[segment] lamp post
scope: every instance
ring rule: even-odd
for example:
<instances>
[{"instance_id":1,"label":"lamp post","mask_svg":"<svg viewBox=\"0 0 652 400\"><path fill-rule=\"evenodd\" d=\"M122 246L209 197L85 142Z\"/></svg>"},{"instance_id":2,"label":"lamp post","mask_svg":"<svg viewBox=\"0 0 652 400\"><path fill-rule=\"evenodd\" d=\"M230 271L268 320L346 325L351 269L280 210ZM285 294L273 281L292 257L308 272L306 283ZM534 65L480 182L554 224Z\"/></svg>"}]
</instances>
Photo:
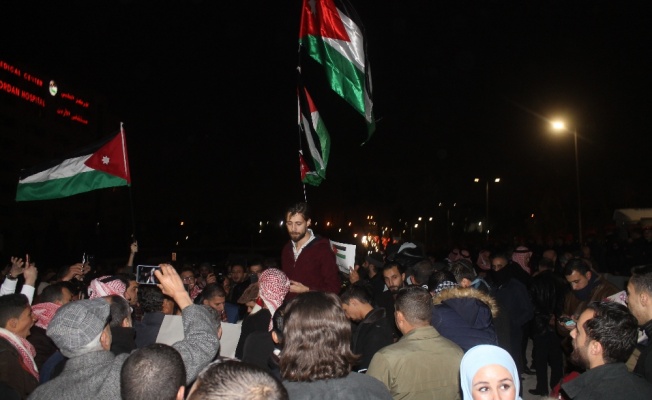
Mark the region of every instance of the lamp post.
<instances>
[{"instance_id":1,"label":"lamp post","mask_svg":"<svg viewBox=\"0 0 652 400\"><path fill-rule=\"evenodd\" d=\"M489 228L489 179L485 179L485 221L487 233L488 236ZM495 183L499 183L501 178L497 177L496 177L493 181ZM482 180L479 178L475 178L473 182L478 183Z\"/></svg>"},{"instance_id":2,"label":"lamp post","mask_svg":"<svg viewBox=\"0 0 652 400\"><path fill-rule=\"evenodd\" d=\"M573 129L574 143L575 167L577 197L578 225L578 237L580 245L583 243L582 222L581 203L580 179L579 171L578 150L578 141L577 128ZM551 124L554 131L563 132L561 131L570 133L570 130L566 128L564 121L553 121Z\"/></svg>"}]
</instances>

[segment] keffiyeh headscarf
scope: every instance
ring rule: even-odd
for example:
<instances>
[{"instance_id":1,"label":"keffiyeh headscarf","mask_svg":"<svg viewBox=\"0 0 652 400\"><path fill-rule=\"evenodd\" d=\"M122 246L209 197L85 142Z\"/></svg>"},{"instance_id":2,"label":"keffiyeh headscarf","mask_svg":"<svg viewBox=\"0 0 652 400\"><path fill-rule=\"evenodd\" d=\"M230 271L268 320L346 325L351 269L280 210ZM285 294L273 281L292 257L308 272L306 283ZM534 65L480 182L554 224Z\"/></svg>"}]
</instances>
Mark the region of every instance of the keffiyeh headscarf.
<instances>
[{"instance_id":1,"label":"keffiyeh headscarf","mask_svg":"<svg viewBox=\"0 0 652 400\"><path fill-rule=\"evenodd\" d=\"M61 306L61 305L50 302L46 302L44 303L40 303L32 306L32 313L38 317L38 319L35 324L36 326L47 330L49 324L51 320L54 316L56 312Z\"/></svg>"},{"instance_id":2,"label":"keffiyeh headscarf","mask_svg":"<svg viewBox=\"0 0 652 400\"><path fill-rule=\"evenodd\" d=\"M276 310L280 307L289 291L290 286L290 282L285 273L278 269L274 268L270 268L262 272L259 278L259 296L269 310L272 316L273 316ZM272 327L272 321L270 320L269 330L271 331Z\"/></svg>"},{"instance_id":3,"label":"keffiyeh headscarf","mask_svg":"<svg viewBox=\"0 0 652 400\"><path fill-rule=\"evenodd\" d=\"M456 287L458 286L458 284L454 282L450 281L443 281L437 285L434 291L435 295L437 295L441 293L441 291Z\"/></svg>"},{"instance_id":4,"label":"keffiyeh headscarf","mask_svg":"<svg viewBox=\"0 0 652 400\"><path fill-rule=\"evenodd\" d=\"M103 276L98 278L91 281L88 290L90 299L114 295L120 296L124 298L124 294L126 290L126 284L118 278L113 276Z\"/></svg>"},{"instance_id":5,"label":"keffiyeh headscarf","mask_svg":"<svg viewBox=\"0 0 652 400\"><path fill-rule=\"evenodd\" d=\"M518 264L524 270L529 274L531 274L531 271L528 262L532 255L532 253L527 247L523 246L518 246L512 255L512 260Z\"/></svg>"},{"instance_id":6,"label":"keffiyeh headscarf","mask_svg":"<svg viewBox=\"0 0 652 400\"><path fill-rule=\"evenodd\" d=\"M500 365L510 372L515 389L515 399L521 399L518 395L520 388L520 378L515 363L509 353L505 350L497 346L491 345L478 345L468 350L462 359L460 367L460 378L463 395L463 400L472 400L473 379L478 371L483 367L490 365Z\"/></svg>"}]
</instances>

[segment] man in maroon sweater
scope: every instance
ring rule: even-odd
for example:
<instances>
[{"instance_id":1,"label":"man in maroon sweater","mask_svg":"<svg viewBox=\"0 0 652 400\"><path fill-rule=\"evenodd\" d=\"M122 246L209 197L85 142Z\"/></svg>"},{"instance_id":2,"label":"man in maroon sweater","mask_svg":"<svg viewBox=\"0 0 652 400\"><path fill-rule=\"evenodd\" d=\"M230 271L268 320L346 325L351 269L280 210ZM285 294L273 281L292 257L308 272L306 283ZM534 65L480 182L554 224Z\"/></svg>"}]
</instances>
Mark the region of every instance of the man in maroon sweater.
<instances>
[{"instance_id":1,"label":"man in maroon sweater","mask_svg":"<svg viewBox=\"0 0 652 400\"><path fill-rule=\"evenodd\" d=\"M291 284L286 300L290 300L300 293L311 291L323 291L339 294L341 283L338 273L338 268L335 261L335 256L328 239L316 236L310 228L311 222L309 210L307 203L298 203L286 210L285 222L291 241L283 248L281 258L282 269L290 280Z\"/></svg>"}]
</instances>

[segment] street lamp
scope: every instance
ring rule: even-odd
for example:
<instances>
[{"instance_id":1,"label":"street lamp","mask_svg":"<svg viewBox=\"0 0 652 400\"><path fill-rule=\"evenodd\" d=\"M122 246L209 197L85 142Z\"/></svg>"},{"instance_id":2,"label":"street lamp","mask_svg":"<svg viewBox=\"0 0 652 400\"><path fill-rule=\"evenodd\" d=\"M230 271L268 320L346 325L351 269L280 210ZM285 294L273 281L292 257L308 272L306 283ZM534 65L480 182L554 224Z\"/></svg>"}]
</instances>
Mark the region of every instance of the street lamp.
<instances>
[{"instance_id":1,"label":"street lamp","mask_svg":"<svg viewBox=\"0 0 652 400\"><path fill-rule=\"evenodd\" d=\"M488 235L489 229L489 179L485 179L485 207L486 205L485 216L487 233ZM495 183L499 183L501 178L497 177L496 177L493 181ZM476 183L480 183L481 179L479 178L475 178L474 181Z\"/></svg>"},{"instance_id":2,"label":"street lamp","mask_svg":"<svg viewBox=\"0 0 652 400\"><path fill-rule=\"evenodd\" d=\"M578 237L580 245L583 243L582 222L581 211L581 199L579 170L578 153L578 149L577 130L576 128L572 131L574 138L575 168L576 178L577 201L578 215ZM566 128L565 123L559 120L550 122L554 131L561 132L565 132L570 133L570 130Z\"/></svg>"}]
</instances>

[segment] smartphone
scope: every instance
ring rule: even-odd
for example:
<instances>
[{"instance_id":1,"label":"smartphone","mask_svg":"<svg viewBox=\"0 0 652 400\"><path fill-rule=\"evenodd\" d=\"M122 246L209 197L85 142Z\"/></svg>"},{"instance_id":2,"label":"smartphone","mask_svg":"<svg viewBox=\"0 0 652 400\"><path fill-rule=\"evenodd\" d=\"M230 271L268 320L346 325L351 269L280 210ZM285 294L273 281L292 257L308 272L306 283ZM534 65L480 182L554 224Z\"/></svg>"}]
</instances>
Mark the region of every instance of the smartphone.
<instances>
[{"instance_id":1,"label":"smartphone","mask_svg":"<svg viewBox=\"0 0 652 400\"><path fill-rule=\"evenodd\" d=\"M156 278L154 272L156 270L160 270L160 266L141 265L137 266L136 274L137 282L140 284L151 285L155 285L160 283Z\"/></svg>"},{"instance_id":2,"label":"smartphone","mask_svg":"<svg viewBox=\"0 0 652 400\"><path fill-rule=\"evenodd\" d=\"M567 326L572 326L576 324L574 320L571 318L563 316L565 317L559 317L559 322Z\"/></svg>"}]
</instances>

